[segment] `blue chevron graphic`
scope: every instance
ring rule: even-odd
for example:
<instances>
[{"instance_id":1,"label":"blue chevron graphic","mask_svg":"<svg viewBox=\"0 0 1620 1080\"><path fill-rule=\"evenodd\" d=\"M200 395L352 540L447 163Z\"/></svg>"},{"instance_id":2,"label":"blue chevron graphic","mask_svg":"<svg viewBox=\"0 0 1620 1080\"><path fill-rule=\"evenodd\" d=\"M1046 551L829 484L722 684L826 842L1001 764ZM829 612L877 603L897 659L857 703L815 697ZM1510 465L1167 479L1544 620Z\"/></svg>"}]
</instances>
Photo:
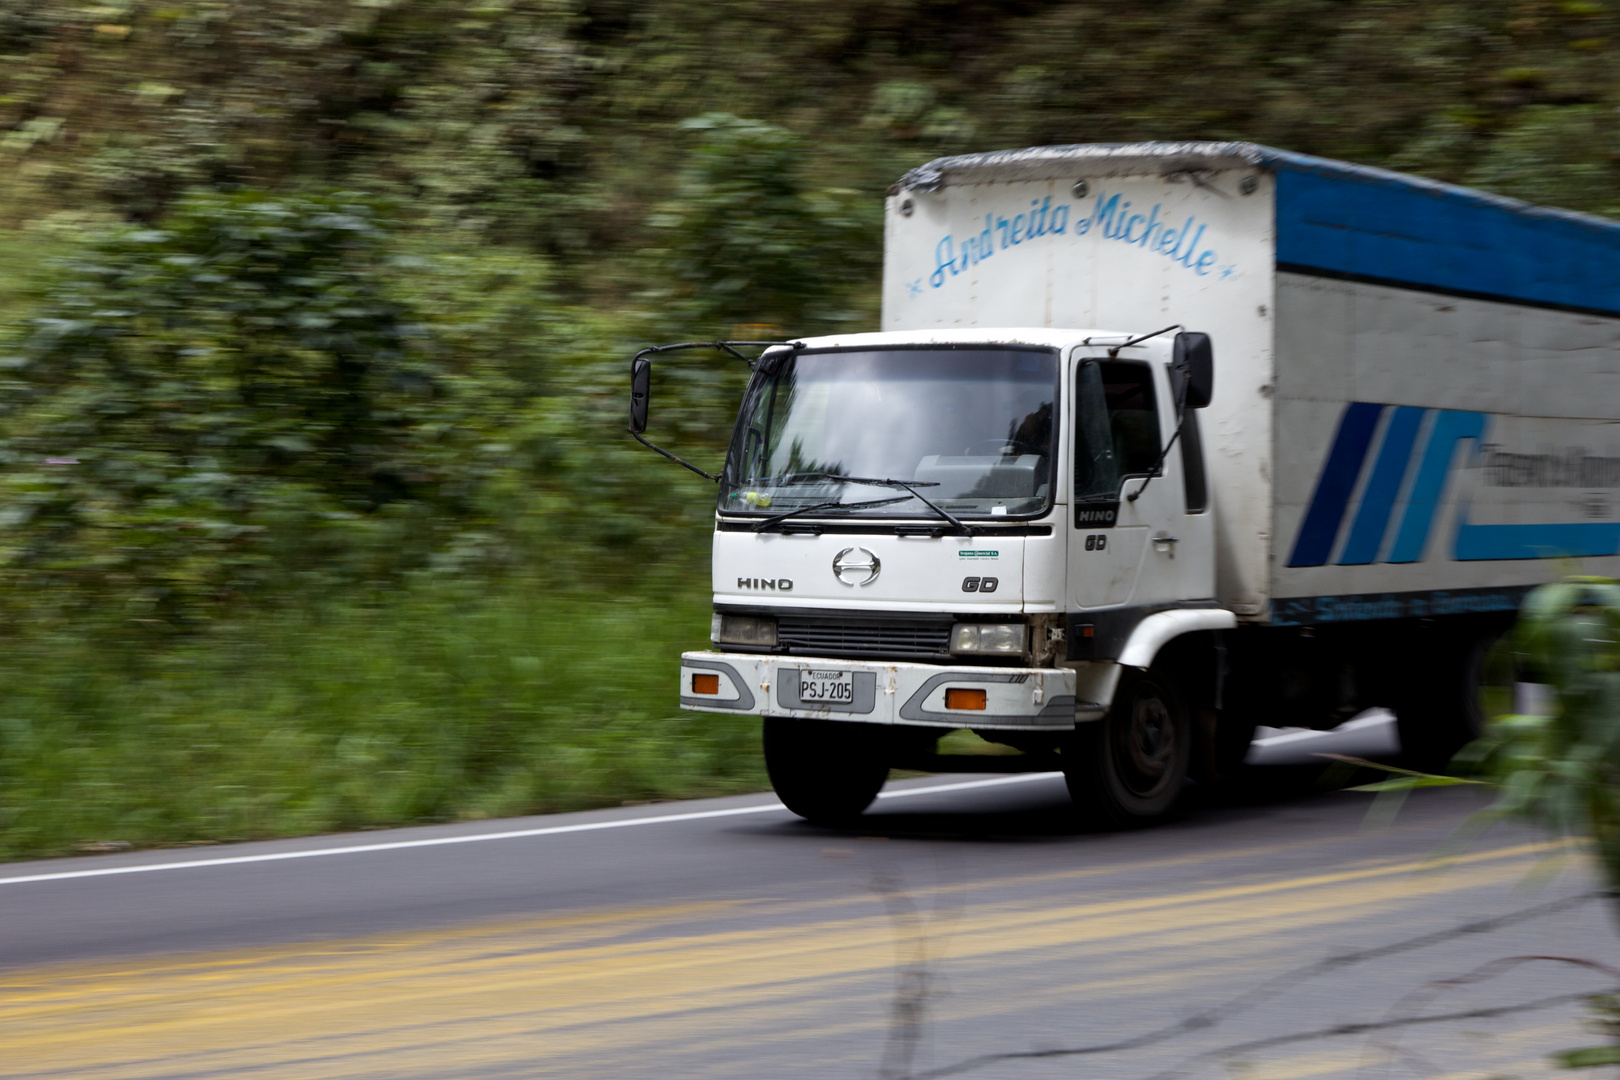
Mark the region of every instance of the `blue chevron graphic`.
<instances>
[{"instance_id":1,"label":"blue chevron graphic","mask_svg":"<svg viewBox=\"0 0 1620 1080\"><path fill-rule=\"evenodd\" d=\"M1336 564L1365 565L1381 561L1400 564L1423 561L1429 553L1431 534L1455 470L1484 443L1491 416L1478 412L1352 402L1345 406L1287 563L1289 567L1322 566L1331 559L1348 516L1351 523ZM1483 525L1468 522L1468 506L1461 506L1450 557L1457 562L1620 555L1620 522ZM1400 521L1386 553L1384 546L1398 509ZM1374 462L1364 484L1361 479L1370 455ZM1358 505L1350 505L1360 483Z\"/></svg>"}]
</instances>

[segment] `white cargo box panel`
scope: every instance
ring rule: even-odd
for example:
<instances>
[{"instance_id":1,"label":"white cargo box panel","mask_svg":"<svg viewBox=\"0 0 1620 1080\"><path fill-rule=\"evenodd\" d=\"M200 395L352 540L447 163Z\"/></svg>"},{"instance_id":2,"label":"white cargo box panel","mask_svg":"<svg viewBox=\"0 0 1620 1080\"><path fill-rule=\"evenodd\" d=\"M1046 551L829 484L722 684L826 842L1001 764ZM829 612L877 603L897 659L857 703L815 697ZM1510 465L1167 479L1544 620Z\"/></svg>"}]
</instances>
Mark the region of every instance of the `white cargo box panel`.
<instances>
[{"instance_id":1,"label":"white cargo box panel","mask_svg":"<svg viewBox=\"0 0 1620 1080\"><path fill-rule=\"evenodd\" d=\"M1217 390L1203 425L1217 520L1217 595L1239 615L1304 623L1505 609L1515 606L1525 587L1567 572L1620 573L1620 224L1403 176L1247 144L1158 143L1048 148L941 159L906 175L888 198L883 303L884 330L1033 327L1093 328L1140 333L1175 323L1213 335Z\"/></svg>"}]
</instances>

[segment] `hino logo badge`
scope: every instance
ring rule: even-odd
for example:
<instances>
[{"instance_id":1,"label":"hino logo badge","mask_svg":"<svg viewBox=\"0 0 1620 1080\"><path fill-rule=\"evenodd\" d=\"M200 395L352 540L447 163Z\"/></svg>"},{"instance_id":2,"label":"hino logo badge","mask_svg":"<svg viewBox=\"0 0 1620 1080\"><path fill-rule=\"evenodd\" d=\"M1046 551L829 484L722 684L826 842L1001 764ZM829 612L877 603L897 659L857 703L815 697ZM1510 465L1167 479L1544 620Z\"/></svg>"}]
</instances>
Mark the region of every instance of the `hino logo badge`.
<instances>
[{"instance_id":1,"label":"hino logo badge","mask_svg":"<svg viewBox=\"0 0 1620 1080\"><path fill-rule=\"evenodd\" d=\"M774 579L766 578L750 578L745 577L737 579L737 588L743 589L791 591L793 587L792 579L785 578Z\"/></svg>"},{"instance_id":2,"label":"hino logo badge","mask_svg":"<svg viewBox=\"0 0 1620 1080\"><path fill-rule=\"evenodd\" d=\"M852 547L840 551L833 559L832 566L834 574L841 583L853 586L864 586L876 581L881 569L881 563L878 557L869 550L862 547Z\"/></svg>"},{"instance_id":3,"label":"hino logo badge","mask_svg":"<svg viewBox=\"0 0 1620 1080\"><path fill-rule=\"evenodd\" d=\"M1119 502L1115 500L1103 502L1077 503L1075 507L1075 526L1080 527L1103 528L1112 527L1116 524L1119 510Z\"/></svg>"}]
</instances>

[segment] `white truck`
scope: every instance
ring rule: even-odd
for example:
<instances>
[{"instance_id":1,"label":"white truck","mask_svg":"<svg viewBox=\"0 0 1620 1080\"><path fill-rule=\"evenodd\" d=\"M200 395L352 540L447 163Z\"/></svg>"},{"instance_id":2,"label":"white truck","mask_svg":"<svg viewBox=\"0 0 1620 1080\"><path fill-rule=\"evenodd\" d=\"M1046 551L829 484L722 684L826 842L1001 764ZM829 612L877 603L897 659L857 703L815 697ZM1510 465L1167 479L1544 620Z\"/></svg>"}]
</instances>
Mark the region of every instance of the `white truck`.
<instances>
[{"instance_id":1,"label":"white truck","mask_svg":"<svg viewBox=\"0 0 1620 1080\"><path fill-rule=\"evenodd\" d=\"M882 331L762 345L720 475L713 547L713 650L682 655L680 701L685 709L761 715L770 778L787 807L814 821L848 821L869 806L891 769L1062 769L1075 800L1122 824L1165 814L1189 777L1211 779L1240 764L1256 723L1328 728L1374 704L1394 709L1405 752L1422 767L1439 767L1477 731L1480 660L1529 587L1568 572L1620 573L1620 224L1368 168L1239 143L1150 143L1037 148L939 159L904 176L887 194ZM938 754L939 736L963 727L1023 753L998 757ZM652 361L668 348L645 350L632 364L631 430L644 442Z\"/></svg>"}]
</instances>

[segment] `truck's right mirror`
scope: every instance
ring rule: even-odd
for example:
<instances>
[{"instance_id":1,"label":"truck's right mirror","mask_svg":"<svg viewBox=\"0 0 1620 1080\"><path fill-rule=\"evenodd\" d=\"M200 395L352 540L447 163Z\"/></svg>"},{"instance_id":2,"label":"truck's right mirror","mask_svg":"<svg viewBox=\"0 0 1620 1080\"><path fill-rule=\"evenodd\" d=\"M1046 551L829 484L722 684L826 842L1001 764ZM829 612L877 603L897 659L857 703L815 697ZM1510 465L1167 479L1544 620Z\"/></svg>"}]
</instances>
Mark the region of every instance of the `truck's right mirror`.
<instances>
[{"instance_id":1,"label":"truck's right mirror","mask_svg":"<svg viewBox=\"0 0 1620 1080\"><path fill-rule=\"evenodd\" d=\"M1213 349L1209 334L1186 331L1176 334L1173 346L1173 365L1185 373L1186 385L1184 404L1186 408L1201 409L1210 404L1213 391Z\"/></svg>"},{"instance_id":2,"label":"truck's right mirror","mask_svg":"<svg viewBox=\"0 0 1620 1080\"><path fill-rule=\"evenodd\" d=\"M630 414L630 431L639 434L646 430L649 404L651 360L638 356L632 363Z\"/></svg>"}]
</instances>

